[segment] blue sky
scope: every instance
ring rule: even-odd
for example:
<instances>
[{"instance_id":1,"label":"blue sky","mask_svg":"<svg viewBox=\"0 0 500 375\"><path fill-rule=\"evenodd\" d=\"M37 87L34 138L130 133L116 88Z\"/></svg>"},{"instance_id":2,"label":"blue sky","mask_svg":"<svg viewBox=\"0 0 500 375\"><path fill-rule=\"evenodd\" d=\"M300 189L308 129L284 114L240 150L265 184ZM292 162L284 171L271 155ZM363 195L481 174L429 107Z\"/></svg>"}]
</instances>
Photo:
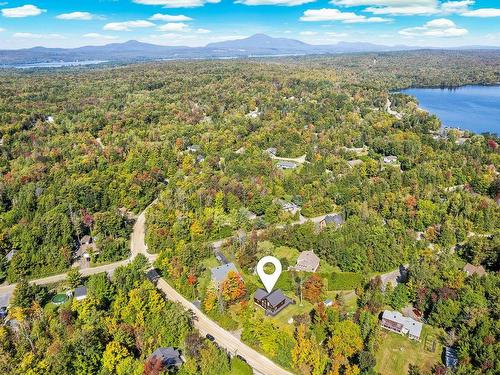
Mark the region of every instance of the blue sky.
<instances>
[{"instance_id":1,"label":"blue sky","mask_svg":"<svg viewBox=\"0 0 500 375\"><path fill-rule=\"evenodd\" d=\"M157 44L199 46L216 41L241 38L257 33L265 33L272 36L294 38L313 44L332 44L341 41L363 41L391 45L400 44L426 46L454 46L475 44L500 46L500 0L294 0L24 0L0 0L0 49L14 49L36 46L59 47L73 47L85 45L97 45L134 39Z\"/></svg>"}]
</instances>

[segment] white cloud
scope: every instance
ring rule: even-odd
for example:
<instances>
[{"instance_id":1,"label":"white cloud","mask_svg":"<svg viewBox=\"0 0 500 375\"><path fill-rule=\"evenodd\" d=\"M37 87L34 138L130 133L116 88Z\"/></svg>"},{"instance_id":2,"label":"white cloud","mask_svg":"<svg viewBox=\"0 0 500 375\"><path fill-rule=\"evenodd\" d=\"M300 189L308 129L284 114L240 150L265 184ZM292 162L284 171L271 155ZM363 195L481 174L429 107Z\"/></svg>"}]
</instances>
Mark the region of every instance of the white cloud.
<instances>
[{"instance_id":1,"label":"white cloud","mask_svg":"<svg viewBox=\"0 0 500 375\"><path fill-rule=\"evenodd\" d=\"M347 33L343 32L326 32L325 34L331 37L338 38L347 37L348 35Z\"/></svg>"},{"instance_id":2,"label":"white cloud","mask_svg":"<svg viewBox=\"0 0 500 375\"><path fill-rule=\"evenodd\" d=\"M468 30L463 28L459 28L452 20L441 18L430 21L419 27L415 27L403 29L398 32L400 35L414 37L456 37L463 36L468 34Z\"/></svg>"},{"instance_id":3,"label":"white cloud","mask_svg":"<svg viewBox=\"0 0 500 375\"><path fill-rule=\"evenodd\" d=\"M267 5L290 6L295 6L313 2L317 0L237 0L236 3L242 4L250 6Z\"/></svg>"},{"instance_id":4,"label":"white cloud","mask_svg":"<svg viewBox=\"0 0 500 375\"><path fill-rule=\"evenodd\" d=\"M360 6L416 6L435 6L438 0L331 0L330 3L337 5L345 6L349 7Z\"/></svg>"},{"instance_id":5,"label":"white cloud","mask_svg":"<svg viewBox=\"0 0 500 375\"><path fill-rule=\"evenodd\" d=\"M478 9L461 13L462 16L471 17L479 17L483 18L492 17L500 17L500 9L498 8L481 8L479 9Z\"/></svg>"},{"instance_id":6,"label":"white cloud","mask_svg":"<svg viewBox=\"0 0 500 375\"><path fill-rule=\"evenodd\" d=\"M19 33L15 33L12 35L14 38L33 39L58 39L58 40L62 39L66 39L65 37L59 34L39 34L29 33L17 32Z\"/></svg>"},{"instance_id":7,"label":"white cloud","mask_svg":"<svg viewBox=\"0 0 500 375\"><path fill-rule=\"evenodd\" d=\"M13 8L6 8L1 10L3 16L6 17L15 18L19 18L31 16L37 16L47 11L45 9L41 9L34 5L24 5L24 6Z\"/></svg>"},{"instance_id":8,"label":"white cloud","mask_svg":"<svg viewBox=\"0 0 500 375\"><path fill-rule=\"evenodd\" d=\"M135 3L146 5L158 5L162 6L166 8L186 8L199 7L209 3L213 4L218 3L222 0L133 0L134 4Z\"/></svg>"},{"instance_id":9,"label":"white cloud","mask_svg":"<svg viewBox=\"0 0 500 375\"><path fill-rule=\"evenodd\" d=\"M84 12L76 11L76 12L61 14L55 17L58 19L65 20L91 20L95 17L92 14L88 12Z\"/></svg>"},{"instance_id":10,"label":"white cloud","mask_svg":"<svg viewBox=\"0 0 500 375\"><path fill-rule=\"evenodd\" d=\"M184 23L180 22L175 22L177 23L167 23L158 27L158 31L178 32L183 31L187 31L188 27L188 25Z\"/></svg>"},{"instance_id":11,"label":"white cloud","mask_svg":"<svg viewBox=\"0 0 500 375\"><path fill-rule=\"evenodd\" d=\"M467 11L469 7L475 3L475 0L446 1L438 4L437 0L427 1L429 0L424 0L421 2L402 2L374 1L372 5L365 9L365 11L380 15L384 14L399 16L422 15L448 14L457 13L461 13Z\"/></svg>"},{"instance_id":12,"label":"white cloud","mask_svg":"<svg viewBox=\"0 0 500 375\"><path fill-rule=\"evenodd\" d=\"M189 17L184 15L177 15L161 14L157 13L150 17L149 20L154 21L176 22L186 21L190 21L193 19Z\"/></svg>"},{"instance_id":13,"label":"white cloud","mask_svg":"<svg viewBox=\"0 0 500 375\"><path fill-rule=\"evenodd\" d=\"M211 30L202 28L199 28L195 30L195 33L200 34L206 34L211 33Z\"/></svg>"},{"instance_id":14,"label":"white cloud","mask_svg":"<svg viewBox=\"0 0 500 375\"><path fill-rule=\"evenodd\" d=\"M395 6L373 7L369 7L364 10L370 12L374 14L381 15L394 15L398 16L409 15L430 15L435 14L440 12L440 10L436 8L429 6L420 6Z\"/></svg>"},{"instance_id":15,"label":"white cloud","mask_svg":"<svg viewBox=\"0 0 500 375\"><path fill-rule=\"evenodd\" d=\"M464 0L460 1L448 1L441 4L441 9L443 13L461 13L467 11L469 6L470 6L474 5L475 1L473 0Z\"/></svg>"},{"instance_id":16,"label":"white cloud","mask_svg":"<svg viewBox=\"0 0 500 375\"><path fill-rule=\"evenodd\" d=\"M318 34L317 32L313 31L303 31L299 33L302 36L313 36Z\"/></svg>"},{"instance_id":17,"label":"white cloud","mask_svg":"<svg viewBox=\"0 0 500 375\"><path fill-rule=\"evenodd\" d=\"M154 27L155 25L154 23L144 20L134 20L136 21L114 22L106 24L103 28L104 30L119 31L130 31L135 28L145 28Z\"/></svg>"},{"instance_id":18,"label":"white cloud","mask_svg":"<svg viewBox=\"0 0 500 375\"><path fill-rule=\"evenodd\" d=\"M115 40L119 38L116 36L108 35L97 33L88 33L83 35L84 38L94 39L109 40Z\"/></svg>"},{"instance_id":19,"label":"white cloud","mask_svg":"<svg viewBox=\"0 0 500 375\"><path fill-rule=\"evenodd\" d=\"M384 18L378 17L367 17L363 15L358 15L352 12L342 12L337 9L332 9L322 8L324 9L312 10L306 10L300 20L308 22L321 21L340 21L344 23L372 23L388 22L392 20Z\"/></svg>"}]
</instances>

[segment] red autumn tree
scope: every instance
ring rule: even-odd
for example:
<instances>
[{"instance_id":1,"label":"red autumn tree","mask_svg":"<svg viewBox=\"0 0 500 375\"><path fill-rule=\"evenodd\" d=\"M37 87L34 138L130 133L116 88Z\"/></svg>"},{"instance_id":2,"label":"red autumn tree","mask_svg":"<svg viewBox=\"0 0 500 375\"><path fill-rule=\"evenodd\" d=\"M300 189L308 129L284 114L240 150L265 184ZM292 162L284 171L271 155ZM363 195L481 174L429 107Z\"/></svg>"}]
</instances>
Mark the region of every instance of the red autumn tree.
<instances>
[{"instance_id":1,"label":"red autumn tree","mask_svg":"<svg viewBox=\"0 0 500 375\"><path fill-rule=\"evenodd\" d=\"M191 272L188 276L187 280L189 285L192 286L196 284L197 283L197 279L196 275L195 275L192 273Z\"/></svg>"},{"instance_id":2,"label":"red autumn tree","mask_svg":"<svg viewBox=\"0 0 500 375\"><path fill-rule=\"evenodd\" d=\"M221 292L223 297L226 302L230 303L238 300L242 298L246 293L246 288L242 279L240 275L236 272L230 271L221 286Z\"/></svg>"},{"instance_id":3,"label":"red autumn tree","mask_svg":"<svg viewBox=\"0 0 500 375\"><path fill-rule=\"evenodd\" d=\"M323 292L324 284L322 279L318 274L313 274L308 278L304 284L303 291L303 295L304 299L314 304L320 302Z\"/></svg>"},{"instance_id":4,"label":"red autumn tree","mask_svg":"<svg viewBox=\"0 0 500 375\"><path fill-rule=\"evenodd\" d=\"M164 368L161 358L159 358L154 356L149 358L146 360L144 367L143 375L158 375L162 373Z\"/></svg>"}]
</instances>

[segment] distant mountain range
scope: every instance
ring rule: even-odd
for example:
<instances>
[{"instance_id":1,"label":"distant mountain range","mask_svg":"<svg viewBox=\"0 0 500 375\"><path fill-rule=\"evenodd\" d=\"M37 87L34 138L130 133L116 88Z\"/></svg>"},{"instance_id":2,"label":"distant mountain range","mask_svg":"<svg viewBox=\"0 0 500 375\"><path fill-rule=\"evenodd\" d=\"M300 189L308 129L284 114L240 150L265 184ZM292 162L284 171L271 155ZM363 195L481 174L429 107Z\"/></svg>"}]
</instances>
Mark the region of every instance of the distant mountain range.
<instances>
[{"instance_id":1,"label":"distant mountain range","mask_svg":"<svg viewBox=\"0 0 500 375\"><path fill-rule=\"evenodd\" d=\"M211 43L203 47L171 46L162 46L139 42L134 40L123 43L115 43L102 46L88 46L70 49L37 47L27 49L11 50L0 50L0 65L8 66L25 64L48 63L64 61L68 62L77 61L102 60L113 62L123 62L168 59L220 58L295 55L328 54L367 52L400 51L422 49L422 47L412 47L403 45L389 46L358 42L341 42L331 45L311 45L298 40L283 38L275 38L262 34L256 34L248 38ZM471 46L459 49L495 48L499 47L485 47Z\"/></svg>"}]
</instances>

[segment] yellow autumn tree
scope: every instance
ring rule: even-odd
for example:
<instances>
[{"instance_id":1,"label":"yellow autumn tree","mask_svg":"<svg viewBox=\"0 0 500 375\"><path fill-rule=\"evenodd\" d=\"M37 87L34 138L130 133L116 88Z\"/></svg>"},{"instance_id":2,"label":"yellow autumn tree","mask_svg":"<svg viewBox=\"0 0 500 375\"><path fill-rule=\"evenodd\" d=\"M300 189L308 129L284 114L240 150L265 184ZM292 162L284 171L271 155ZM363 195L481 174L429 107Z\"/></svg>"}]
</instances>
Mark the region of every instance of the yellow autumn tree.
<instances>
[{"instance_id":1,"label":"yellow autumn tree","mask_svg":"<svg viewBox=\"0 0 500 375\"><path fill-rule=\"evenodd\" d=\"M328 342L327 346L330 351L330 354L332 362L332 368L329 375L339 375L341 367L346 368L344 369L351 368L348 359L363 349L363 342L361 338L360 326L349 320L333 323L331 336ZM356 371L353 367L351 370Z\"/></svg>"},{"instance_id":2,"label":"yellow autumn tree","mask_svg":"<svg viewBox=\"0 0 500 375\"><path fill-rule=\"evenodd\" d=\"M327 361L326 355L322 351L319 345L313 340L307 337L306 332L306 326L302 324L297 328L296 337L296 344L292 350L292 359L293 367L297 369L301 375L319 375L323 374Z\"/></svg>"}]
</instances>

